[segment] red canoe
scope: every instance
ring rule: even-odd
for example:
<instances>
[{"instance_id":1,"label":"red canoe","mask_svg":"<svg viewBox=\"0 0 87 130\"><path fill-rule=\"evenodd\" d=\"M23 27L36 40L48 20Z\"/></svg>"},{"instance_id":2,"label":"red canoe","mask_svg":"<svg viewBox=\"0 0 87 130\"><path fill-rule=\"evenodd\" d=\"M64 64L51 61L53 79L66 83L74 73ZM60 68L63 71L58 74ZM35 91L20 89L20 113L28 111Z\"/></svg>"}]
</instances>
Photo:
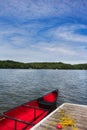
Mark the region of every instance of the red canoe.
<instances>
[{"instance_id":1,"label":"red canoe","mask_svg":"<svg viewBox=\"0 0 87 130\"><path fill-rule=\"evenodd\" d=\"M24 104L20 106L14 108L8 111L7 111L0 115L0 130L28 130L38 123L39 122L46 116L56 108L58 94L58 90L55 90L45 95L44 96L37 99Z\"/></svg>"}]
</instances>

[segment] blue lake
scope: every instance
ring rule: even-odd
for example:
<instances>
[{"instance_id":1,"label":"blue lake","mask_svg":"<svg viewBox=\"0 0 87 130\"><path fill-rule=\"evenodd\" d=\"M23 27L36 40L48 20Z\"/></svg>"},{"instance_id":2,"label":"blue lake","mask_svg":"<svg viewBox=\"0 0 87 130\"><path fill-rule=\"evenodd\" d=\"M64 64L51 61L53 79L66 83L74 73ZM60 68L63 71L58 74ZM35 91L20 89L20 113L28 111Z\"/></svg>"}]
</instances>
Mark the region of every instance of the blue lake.
<instances>
[{"instance_id":1,"label":"blue lake","mask_svg":"<svg viewBox=\"0 0 87 130\"><path fill-rule=\"evenodd\" d=\"M54 90L55 89L59 89L59 93L58 104L59 105L66 102L72 103L83 104L87 105L87 71L85 70L38 70L20 69L0 69L0 112L3 112L7 110L23 103L27 102L31 100L39 97L45 94L50 91Z\"/></svg>"}]
</instances>

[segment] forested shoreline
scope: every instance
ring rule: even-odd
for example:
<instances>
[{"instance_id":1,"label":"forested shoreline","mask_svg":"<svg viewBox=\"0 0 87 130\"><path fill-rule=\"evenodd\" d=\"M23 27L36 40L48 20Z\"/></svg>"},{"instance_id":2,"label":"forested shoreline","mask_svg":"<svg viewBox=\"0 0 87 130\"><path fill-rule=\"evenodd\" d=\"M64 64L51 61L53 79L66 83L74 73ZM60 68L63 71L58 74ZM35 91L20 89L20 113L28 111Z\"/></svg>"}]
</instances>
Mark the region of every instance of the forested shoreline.
<instances>
[{"instance_id":1,"label":"forested shoreline","mask_svg":"<svg viewBox=\"0 0 87 130\"><path fill-rule=\"evenodd\" d=\"M60 62L39 62L27 63L19 62L8 60L3 60L5 61L0 60L0 69L82 69L80 70L84 69L82 70L87 70L87 63L83 64L75 64L71 65L73 64L68 64Z\"/></svg>"}]
</instances>

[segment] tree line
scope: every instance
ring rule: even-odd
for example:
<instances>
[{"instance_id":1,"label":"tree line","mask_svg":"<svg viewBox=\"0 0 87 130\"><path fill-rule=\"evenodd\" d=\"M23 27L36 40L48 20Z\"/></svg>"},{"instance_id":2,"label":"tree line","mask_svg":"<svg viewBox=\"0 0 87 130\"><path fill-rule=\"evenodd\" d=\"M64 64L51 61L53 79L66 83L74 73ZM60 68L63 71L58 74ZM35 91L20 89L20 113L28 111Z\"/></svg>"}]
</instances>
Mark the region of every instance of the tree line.
<instances>
[{"instance_id":1,"label":"tree line","mask_svg":"<svg viewBox=\"0 0 87 130\"><path fill-rule=\"evenodd\" d=\"M82 70L87 70L87 64L86 63L84 64L77 64L71 65L73 64L68 64L60 62L39 62L27 63L19 62L8 60L4 61L0 61L0 68L3 69L82 69L80 70L84 69Z\"/></svg>"}]
</instances>

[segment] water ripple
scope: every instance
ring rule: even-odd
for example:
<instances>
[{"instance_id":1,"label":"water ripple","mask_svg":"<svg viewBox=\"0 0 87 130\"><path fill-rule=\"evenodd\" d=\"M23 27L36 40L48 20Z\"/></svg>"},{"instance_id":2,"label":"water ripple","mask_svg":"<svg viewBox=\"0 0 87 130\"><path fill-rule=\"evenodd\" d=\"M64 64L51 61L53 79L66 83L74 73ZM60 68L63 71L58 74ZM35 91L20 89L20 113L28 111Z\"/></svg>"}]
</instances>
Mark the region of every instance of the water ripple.
<instances>
[{"instance_id":1,"label":"water ripple","mask_svg":"<svg viewBox=\"0 0 87 130\"><path fill-rule=\"evenodd\" d=\"M54 90L55 89L59 89L59 95L58 104L63 104L61 103L67 102L74 103L83 104L87 105L87 71L85 70L36 70L18 69L0 69L0 112L2 112L14 107L23 103L39 97L50 91Z\"/></svg>"}]
</instances>

